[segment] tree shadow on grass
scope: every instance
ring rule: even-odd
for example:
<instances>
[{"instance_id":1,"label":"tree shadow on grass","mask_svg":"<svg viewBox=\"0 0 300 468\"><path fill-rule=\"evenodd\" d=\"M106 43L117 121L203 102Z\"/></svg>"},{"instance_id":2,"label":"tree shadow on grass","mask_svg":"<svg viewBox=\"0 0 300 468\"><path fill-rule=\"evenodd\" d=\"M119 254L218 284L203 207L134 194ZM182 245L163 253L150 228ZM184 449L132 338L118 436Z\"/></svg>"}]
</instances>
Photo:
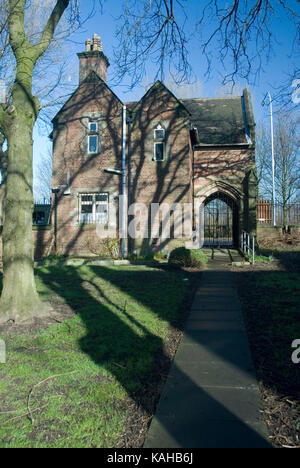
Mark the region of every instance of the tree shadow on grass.
<instances>
[{"instance_id":1,"label":"tree shadow on grass","mask_svg":"<svg viewBox=\"0 0 300 468\"><path fill-rule=\"evenodd\" d=\"M182 319L177 317L178 309L182 307L178 290L183 274L174 283L174 296L177 288L177 297L170 297L170 275L166 276L162 270L144 271L127 271L122 274L117 270L101 267L90 267L85 270L86 274L80 275L81 268L73 267L53 267L46 270L40 270L38 275L49 288L66 302L82 320L86 328L86 335L81 339L79 344L82 351L89 355L94 362L113 373L116 378L128 392L130 396L139 388L145 372L151 370L153 363L153 355L163 348L163 340L143 324L146 306L148 314L153 316L153 325L157 318L175 327L182 325ZM165 304L161 292L166 284Z\"/></svg>"},{"instance_id":2,"label":"tree shadow on grass","mask_svg":"<svg viewBox=\"0 0 300 468\"><path fill-rule=\"evenodd\" d=\"M164 373L168 373L171 362L170 357L165 352L163 340L158 334L160 323L182 328L186 314L190 309L192 296L184 294L183 281L188 275L191 281L196 273L176 272L168 272L157 268L150 271L131 268L126 270L96 266L83 269L74 267L50 268L39 271L38 276L80 316L86 328L86 334L79 342L80 347L100 368L110 372L126 391L127 395L151 418L157 402L158 394L150 401L140 396L150 391L152 385L158 385L162 376L156 375L157 381L153 380L153 370L158 372L154 361L165 361ZM236 446L263 447L267 445L265 439L255 430L227 407L219 402L204 388L174 363L173 367L178 383L179 392L167 414L158 410L157 417L161 426L161 447L171 443L173 447L195 447L197 443L201 446ZM227 433L232 431L231 435L225 437L223 429L214 435L214 425L210 411L204 408L209 408L228 421ZM210 426L210 437L203 437L203 424L201 428L203 439L197 434L200 414ZM228 344L221 342L215 350L216 354L222 355L223 359L235 361L227 348ZM178 424L174 426L174 417L184 417L186 429L178 431ZM189 395L197 395L196 407L195 413L188 403ZM192 336L201 347L203 335ZM145 308L148 315L153 317L153 322L144 320ZM203 344L204 348L211 345L210 340ZM243 434L242 438L237 437L239 433Z\"/></svg>"}]
</instances>

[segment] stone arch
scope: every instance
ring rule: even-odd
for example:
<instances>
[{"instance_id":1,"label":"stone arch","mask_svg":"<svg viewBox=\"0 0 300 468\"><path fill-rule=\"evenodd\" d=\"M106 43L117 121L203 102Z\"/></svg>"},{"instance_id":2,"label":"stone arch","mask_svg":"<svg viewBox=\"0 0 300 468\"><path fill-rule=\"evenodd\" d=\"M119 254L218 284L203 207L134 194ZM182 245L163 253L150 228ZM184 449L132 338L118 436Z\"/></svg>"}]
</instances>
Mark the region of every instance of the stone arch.
<instances>
[{"instance_id":1,"label":"stone arch","mask_svg":"<svg viewBox=\"0 0 300 468\"><path fill-rule=\"evenodd\" d=\"M217 245L238 246L241 222L240 218L242 210L243 195L237 188L221 181L214 181L214 182L207 184L198 191L195 201L202 213L203 233L203 241L208 245ZM227 206L230 216L227 216L227 223L226 227L220 225L214 216L215 204L220 205ZM209 229L207 225L211 222ZM225 236L224 232L228 233Z\"/></svg>"},{"instance_id":2,"label":"stone arch","mask_svg":"<svg viewBox=\"0 0 300 468\"><path fill-rule=\"evenodd\" d=\"M195 195L197 202L201 204L205 201L206 198L217 192L221 192L230 197L239 205L241 203L243 195L241 191L235 187L226 183L222 181L214 181L207 184L200 189Z\"/></svg>"}]
</instances>

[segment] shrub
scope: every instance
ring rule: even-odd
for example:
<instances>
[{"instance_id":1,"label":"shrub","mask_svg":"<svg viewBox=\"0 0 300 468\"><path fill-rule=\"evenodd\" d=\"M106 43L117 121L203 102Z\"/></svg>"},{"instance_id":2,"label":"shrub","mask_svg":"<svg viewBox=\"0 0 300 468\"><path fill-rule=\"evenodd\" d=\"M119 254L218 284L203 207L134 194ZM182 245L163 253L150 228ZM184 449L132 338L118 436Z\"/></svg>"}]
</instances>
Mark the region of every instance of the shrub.
<instances>
[{"instance_id":1,"label":"shrub","mask_svg":"<svg viewBox=\"0 0 300 468\"><path fill-rule=\"evenodd\" d=\"M205 253L200 249L192 249L191 251L190 249L191 257L191 266L194 267L205 265L208 261L208 259Z\"/></svg>"},{"instance_id":2,"label":"shrub","mask_svg":"<svg viewBox=\"0 0 300 468\"><path fill-rule=\"evenodd\" d=\"M100 257L111 258L117 259L121 257L120 246L120 240L117 238L111 238L109 237L100 239L98 238L94 238L94 235L90 235L87 240L87 244L86 245L88 249L92 254Z\"/></svg>"},{"instance_id":3,"label":"shrub","mask_svg":"<svg viewBox=\"0 0 300 468\"><path fill-rule=\"evenodd\" d=\"M109 257L115 258L119 258L121 257L120 246L120 240L115 238L105 238L103 239L102 240L102 245L103 253Z\"/></svg>"},{"instance_id":4,"label":"shrub","mask_svg":"<svg viewBox=\"0 0 300 468\"><path fill-rule=\"evenodd\" d=\"M184 247L175 248L171 253L169 257L169 264L174 267L199 267L206 264L208 259L204 252L199 249L187 249Z\"/></svg>"}]
</instances>

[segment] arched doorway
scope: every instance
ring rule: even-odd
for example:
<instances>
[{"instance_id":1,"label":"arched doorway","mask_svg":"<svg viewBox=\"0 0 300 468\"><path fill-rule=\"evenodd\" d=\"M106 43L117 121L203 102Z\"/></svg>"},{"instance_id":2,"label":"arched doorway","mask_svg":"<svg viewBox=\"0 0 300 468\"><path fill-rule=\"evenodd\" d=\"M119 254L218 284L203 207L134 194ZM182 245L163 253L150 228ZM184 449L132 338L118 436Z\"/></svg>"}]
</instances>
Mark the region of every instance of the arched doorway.
<instances>
[{"instance_id":1,"label":"arched doorway","mask_svg":"<svg viewBox=\"0 0 300 468\"><path fill-rule=\"evenodd\" d=\"M208 246L233 247L238 245L238 235L239 231L238 220L238 208L236 202L228 195L220 191L218 191L208 196L204 201L204 246Z\"/></svg>"}]
</instances>

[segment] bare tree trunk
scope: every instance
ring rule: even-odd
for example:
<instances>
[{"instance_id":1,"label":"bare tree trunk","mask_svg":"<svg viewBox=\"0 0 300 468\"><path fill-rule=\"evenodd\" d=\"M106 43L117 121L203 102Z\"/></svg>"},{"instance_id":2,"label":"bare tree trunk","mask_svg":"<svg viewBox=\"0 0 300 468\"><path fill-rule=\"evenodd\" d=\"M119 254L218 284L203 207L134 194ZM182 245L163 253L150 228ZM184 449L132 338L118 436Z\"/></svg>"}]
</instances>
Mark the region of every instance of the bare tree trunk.
<instances>
[{"instance_id":1,"label":"bare tree trunk","mask_svg":"<svg viewBox=\"0 0 300 468\"><path fill-rule=\"evenodd\" d=\"M34 45L28 40L25 31L25 14L26 0L8 0L8 20L9 40L16 62L16 73L9 102L11 106L0 104L0 130L7 140L8 152L3 234L3 288L0 303L0 324L11 320L17 323L32 322L35 316L40 316L47 312L46 307L39 299L34 279L34 248L32 228L33 198L32 183L33 174L32 165L32 134L34 125L40 110L39 100L32 93L32 79L35 66L38 60L45 52L49 46L58 23L71 0L57 0L45 26L38 43Z\"/></svg>"},{"instance_id":2,"label":"bare tree trunk","mask_svg":"<svg viewBox=\"0 0 300 468\"><path fill-rule=\"evenodd\" d=\"M15 107L10 118L7 132L8 150L8 165L6 183L6 195L4 215L3 238L3 289L0 301L0 323L12 320L17 323L32 321L35 315L42 314L45 308L38 296L35 285L33 265L34 257L34 249L32 227L33 199L32 186L32 132L35 119L32 104L24 92L22 100L24 105Z\"/></svg>"}]
</instances>

